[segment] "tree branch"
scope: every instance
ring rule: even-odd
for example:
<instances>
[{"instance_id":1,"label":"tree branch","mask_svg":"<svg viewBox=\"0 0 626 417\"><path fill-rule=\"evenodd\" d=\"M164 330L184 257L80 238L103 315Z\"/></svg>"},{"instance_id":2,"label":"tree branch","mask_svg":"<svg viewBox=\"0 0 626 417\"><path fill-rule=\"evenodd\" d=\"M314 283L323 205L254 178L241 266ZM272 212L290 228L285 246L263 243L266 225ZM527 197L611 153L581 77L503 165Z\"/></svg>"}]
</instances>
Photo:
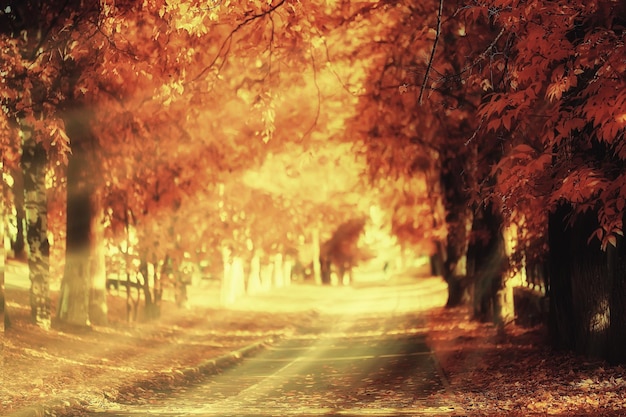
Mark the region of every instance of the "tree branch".
<instances>
[{"instance_id":1,"label":"tree branch","mask_svg":"<svg viewBox=\"0 0 626 417\"><path fill-rule=\"evenodd\" d=\"M318 85L316 64L312 48L310 46L310 52L312 64L313 72L313 79L315 86L317 90L317 105L315 117L311 125L303 135L301 140L303 140L312 133L317 124L319 117L321 109L321 91L319 85Z\"/></svg>"},{"instance_id":2,"label":"tree branch","mask_svg":"<svg viewBox=\"0 0 626 417\"><path fill-rule=\"evenodd\" d=\"M272 6L267 10L263 12L249 17L240 23L233 29L222 43L220 47L218 52L212 61L204 68L193 78L189 81L192 83L197 81L210 69L216 64L217 60L221 57L225 49L227 54L230 49L231 44L233 36L241 29L249 23L257 19L262 18L269 15L284 4L286 0L282 0L276 4Z\"/></svg>"},{"instance_id":3,"label":"tree branch","mask_svg":"<svg viewBox=\"0 0 626 417\"><path fill-rule=\"evenodd\" d=\"M418 99L418 102L421 106L422 102L423 96L429 76L433 63L437 47L441 32L442 21L443 7L443 0L439 0L439 7L438 11L437 20L436 36L434 41L433 46L429 60L426 70Z\"/></svg>"}]
</instances>

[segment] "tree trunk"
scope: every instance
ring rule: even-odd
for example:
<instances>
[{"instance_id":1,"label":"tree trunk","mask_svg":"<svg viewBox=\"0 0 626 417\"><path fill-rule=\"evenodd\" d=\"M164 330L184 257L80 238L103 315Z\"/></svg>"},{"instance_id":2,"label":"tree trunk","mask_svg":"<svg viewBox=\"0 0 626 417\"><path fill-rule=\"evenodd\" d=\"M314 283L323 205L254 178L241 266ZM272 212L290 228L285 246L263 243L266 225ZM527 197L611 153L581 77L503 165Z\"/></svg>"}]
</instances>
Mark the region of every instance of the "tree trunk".
<instances>
[{"instance_id":1,"label":"tree trunk","mask_svg":"<svg viewBox=\"0 0 626 417\"><path fill-rule=\"evenodd\" d=\"M437 250L429 257L431 270L431 274L434 276L438 276L445 277L444 270L445 259L443 246L439 241L436 246L437 246Z\"/></svg>"},{"instance_id":2,"label":"tree trunk","mask_svg":"<svg viewBox=\"0 0 626 417\"><path fill-rule=\"evenodd\" d=\"M223 275L221 283L220 296L221 301L222 305L228 305L232 304L235 300L234 288L233 279L233 261L232 250L228 247L225 244L222 249L223 271Z\"/></svg>"},{"instance_id":3,"label":"tree trunk","mask_svg":"<svg viewBox=\"0 0 626 417\"><path fill-rule=\"evenodd\" d=\"M609 264L611 267L610 314L610 326L608 330L608 336L609 342L607 359L611 364L626 363L626 262L626 243L622 237L618 241L618 246L608 253L614 255L609 258Z\"/></svg>"},{"instance_id":4,"label":"tree trunk","mask_svg":"<svg viewBox=\"0 0 626 417\"><path fill-rule=\"evenodd\" d=\"M472 238L468 252L468 265L473 265L473 280L474 284L473 299L473 317L481 321L492 321L499 326L503 325L505 319L502 315L502 300L508 300L504 293L504 275L506 271L507 260L504 240L501 229L502 223L501 215L495 212L491 203L485 207L483 206L474 218L472 230Z\"/></svg>"},{"instance_id":5,"label":"tree trunk","mask_svg":"<svg viewBox=\"0 0 626 417\"><path fill-rule=\"evenodd\" d=\"M154 292L153 294L154 288L150 284L150 269L148 261L149 254L144 250L140 250L140 257L139 274L142 278L140 285L144 295L145 303L145 318L148 320L153 320L160 317L160 305L158 304ZM178 292L181 272L177 268L173 268L174 275L176 280L175 283L176 289ZM177 292L176 302L177 300L177 304L179 300Z\"/></svg>"},{"instance_id":6,"label":"tree trunk","mask_svg":"<svg viewBox=\"0 0 626 417\"><path fill-rule=\"evenodd\" d=\"M161 308L163 289L163 285L162 274L160 273L159 262L155 254L153 257L153 268L152 273L153 281L152 279L153 297L153 303L155 310L155 318L160 318L161 314Z\"/></svg>"},{"instance_id":7,"label":"tree trunk","mask_svg":"<svg viewBox=\"0 0 626 417\"><path fill-rule=\"evenodd\" d=\"M321 243L320 242L319 228L315 227L312 231L312 243L311 243L313 251L313 270L314 280L317 285L319 285L323 283L322 276L321 268L320 247Z\"/></svg>"},{"instance_id":8,"label":"tree trunk","mask_svg":"<svg viewBox=\"0 0 626 417\"><path fill-rule=\"evenodd\" d=\"M14 183L12 188L14 204L16 212L16 232L15 239L12 244L13 253L16 259L20 259L27 260L27 255L25 251L24 227L25 213L23 172L18 169L14 169L11 173Z\"/></svg>"},{"instance_id":9,"label":"tree trunk","mask_svg":"<svg viewBox=\"0 0 626 417\"><path fill-rule=\"evenodd\" d=\"M467 252L469 241L469 231L468 222L471 226L471 213L464 207L455 207L453 211L458 211L454 215L452 209L446 218L448 226L448 234L447 243L444 254L438 256L443 259L442 266L442 275L448 286L448 296L446 307L450 308L462 305L470 299L469 292L470 281L467 276ZM443 252L443 248L439 248L439 253Z\"/></svg>"},{"instance_id":10,"label":"tree trunk","mask_svg":"<svg viewBox=\"0 0 626 417\"><path fill-rule=\"evenodd\" d=\"M33 134L32 127L21 125L21 133L23 142L21 164L23 172L24 203L27 225L27 240L29 247L28 263L29 267L29 275L31 283L30 290L30 303L32 320L40 327L44 329L49 329L51 324L51 304L49 290L49 255L50 249L47 234L47 198L45 182L45 176L47 164L47 155L41 143L37 143Z\"/></svg>"},{"instance_id":11,"label":"tree trunk","mask_svg":"<svg viewBox=\"0 0 626 417\"><path fill-rule=\"evenodd\" d=\"M257 250L255 250L252 257L250 261L250 267L248 281L246 288L247 294L251 295L258 294L261 290L261 283L260 270L261 272L260 257Z\"/></svg>"},{"instance_id":12,"label":"tree trunk","mask_svg":"<svg viewBox=\"0 0 626 417\"><path fill-rule=\"evenodd\" d=\"M549 238L548 242L549 248L549 317L549 330L552 346L558 349L573 349L574 343L574 310L572 302L572 285L570 277L573 266L570 257L570 242L572 231L566 227L565 219L570 210L568 207L562 206L549 216Z\"/></svg>"},{"instance_id":13,"label":"tree trunk","mask_svg":"<svg viewBox=\"0 0 626 417\"><path fill-rule=\"evenodd\" d=\"M330 240L320 246L319 251L319 259L321 282L322 285L331 285L331 265L332 267L330 248Z\"/></svg>"},{"instance_id":14,"label":"tree trunk","mask_svg":"<svg viewBox=\"0 0 626 417\"><path fill-rule=\"evenodd\" d=\"M8 329L8 316L5 307L5 288L4 290L6 257L5 244L5 221L6 216L5 209L5 184L2 179L2 194L0 194L0 249L0 332L4 332L7 327ZM2 155L0 155L0 171L5 167L2 159ZM4 366L1 360L0 365Z\"/></svg>"},{"instance_id":15,"label":"tree trunk","mask_svg":"<svg viewBox=\"0 0 626 417\"><path fill-rule=\"evenodd\" d=\"M468 205L469 197L466 192L464 161L458 156L446 158L442 163L440 181L443 196L443 204L445 208L445 220L448 230L445 252L440 247L440 252L443 259L443 268L442 275L448 286L448 299L445 307L452 308L463 304L470 299L468 294L469 282L467 278L467 271L463 271L469 242L469 235L472 218Z\"/></svg>"},{"instance_id":16,"label":"tree trunk","mask_svg":"<svg viewBox=\"0 0 626 417\"><path fill-rule=\"evenodd\" d=\"M590 212L578 216L573 225L567 227L565 220L572 210L569 206L563 205L550 217L549 230L550 271L549 292L550 297L549 328L553 347L564 349L570 349L586 356L607 359L613 362L626 362L624 347L626 339L625 311L626 293L624 283L624 275L626 268L626 243L623 238L618 239L616 247L609 246L606 251L601 251L600 242L595 238L588 242L589 237L599 227L596 213Z\"/></svg>"},{"instance_id":17,"label":"tree trunk","mask_svg":"<svg viewBox=\"0 0 626 417\"><path fill-rule=\"evenodd\" d=\"M90 225L90 241L91 247L89 275L90 273L90 299L89 312L91 323L98 325L106 325L108 322L108 312L106 296L106 276L105 255L103 215L103 211L101 207L99 195L96 193L92 198L92 205L94 212Z\"/></svg>"},{"instance_id":18,"label":"tree trunk","mask_svg":"<svg viewBox=\"0 0 626 417\"><path fill-rule=\"evenodd\" d=\"M58 317L64 323L76 327L91 327L90 312L90 292L91 288L90 265L90 257L94 245L98 242L93 242L91 230L95 216L91 185L86 180L93 174L89 172L87 161L76 151L69 159L67 174L67 213L66 246L66 260L64 274L62 281Z\"/></svg>"}]
</instances>

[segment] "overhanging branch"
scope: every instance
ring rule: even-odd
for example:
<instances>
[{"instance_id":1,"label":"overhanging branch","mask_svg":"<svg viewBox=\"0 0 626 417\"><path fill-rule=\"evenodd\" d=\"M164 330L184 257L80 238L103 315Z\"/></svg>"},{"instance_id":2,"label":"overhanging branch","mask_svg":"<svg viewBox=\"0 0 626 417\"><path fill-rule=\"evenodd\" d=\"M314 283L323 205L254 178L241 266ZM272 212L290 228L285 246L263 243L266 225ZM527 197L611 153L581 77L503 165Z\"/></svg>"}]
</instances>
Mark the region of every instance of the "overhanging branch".
<instances>
[{"instance_id":1,"label":"overhanging branch","mask_svg":"<svg viewBox=\"0 0 626 417\"><path fill-rule=\"evenodd\" d=\"M429 76L433 63L436 51L440 36L442 23L443 5L443 0L439 0L439 7L438 11L437 20L436 34L428 64L426 70L418 99L418 102L421 106L422 102L423 96Z\"/></svg>"}]
</instances>

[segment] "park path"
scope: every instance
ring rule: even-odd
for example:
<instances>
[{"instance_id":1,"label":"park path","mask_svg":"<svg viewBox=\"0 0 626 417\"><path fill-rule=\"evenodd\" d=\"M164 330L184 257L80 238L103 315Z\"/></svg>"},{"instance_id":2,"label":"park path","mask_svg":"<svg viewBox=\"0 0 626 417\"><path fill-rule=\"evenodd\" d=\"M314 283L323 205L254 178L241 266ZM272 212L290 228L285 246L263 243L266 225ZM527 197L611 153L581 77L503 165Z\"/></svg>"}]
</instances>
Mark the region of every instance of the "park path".
<instances>
[{"instance_id":1,"label":"park path","mask_svg":"<svg viewBox=\"0 0 626 417\"><path fill-rule=\"evenodd\" d=\"M140 405L120 405L120 409L92 413L93 417L150 415L155 416L325 416L445 415L449 408L431 399L430 395L444 391L447 385L426 342L422 311L430 306L440 289L432 279L397 277L393 280L364 282L349 288L313 289L299 293L301 308L307 303L314 303L318 316L313 325L303 329L217 375L207 378L199 384L179 390L164 398L149 399ZM257 299L255 308L269 308L281 294L271 294ZM283 292L294 296L301 288ZM289 304L283 300L283 309Z\"/></svg>"}]
</instances>

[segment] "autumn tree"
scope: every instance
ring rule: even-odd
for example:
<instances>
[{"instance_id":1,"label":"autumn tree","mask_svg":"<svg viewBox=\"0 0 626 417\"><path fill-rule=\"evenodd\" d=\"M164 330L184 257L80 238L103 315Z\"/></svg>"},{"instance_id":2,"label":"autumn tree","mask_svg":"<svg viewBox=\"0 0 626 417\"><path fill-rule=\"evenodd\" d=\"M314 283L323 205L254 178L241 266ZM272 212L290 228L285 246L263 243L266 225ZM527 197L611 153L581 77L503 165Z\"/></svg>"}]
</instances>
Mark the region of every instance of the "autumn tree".
<instances>
[{"instance_id":1,"label":"autumn tree","mask_svg":"<svg viewBox=\"0 0 626 417\"><path fill-rule=\"evenodd\" d=\"M493 40L496 35L487 23L465 18L459 12L464 9L445 2L426 2L418 5L402 3L377 12L384 28L369 42L365 39L362 48L376 58L358 106L359 111L352 127L365 146L371 179L376 180L381 177L403 178L426 177L427 188L422 192L433 207L432 223L425 226L434 231L445 228L446 234L433 233L443 239L435 242L439 259L434 259L449 287L448 306L456 306L466 298L467 291L475 282L487 280L496 282L490 288L498 288L504 271L489 275L477 268L468 270L475 262L465 262L470 241L470 227L475 211L493 206L480 197L481 190L488 181L489 170L476 168L487 167L498 157L491 157L491 146L486 147L476 139L480 122L476 116L483 94L479 69L488 64L486 59L494 46ZM500 225L494 224L490 234L500 234ZM478 292L476 297L492 297Z\"/></svg>"},{"instance_id":2,"label":"autumn tree","mask_svg":"<svg viewBox=\"0 0 626 417\"><path fill-rule=\"evenodd\" d=\"M107 89L102 87L102 81L96 87L108 110L98 112L96 119L105 140L99 139L106 164L112 167L111 174L104 181L117 197L138 205L130 208L134 219L139 219L149 229L150 218L167 200L181 203L181 196L169 198L182 189L188 194L193 195L199 186L219 182L222 174L252 168L261 162L265 153L287 141L305 137L321 118L318 113L306 115L311 121L303 127L292 122L297 116L295 102L288 100L284 92L290 84L298 85L305 78L291 69L309 64L309 57L294 50L292 44L301 42L306 46L312 27L299 5L282 2L266 5L252 4L243 12L237 8L201 7L183 2L179 4L153 4L122 13L113 11L103 27L108 30L120 25L126 28L120 37L118 28L109 33L108 41L116 42L116 49L102 62L124 64L125 55L117 52L133 52L145 62L153 63L158 52L161 72L150 71L150 81L133 79L137 71L144 76L149 72L139 70L135 63L130 66L132 74L105 70L106 76L110 78ZM154 166L127 168L145 153L146 148L161 156ZM119 208L125 214L126 210L111 200L112 219ZM293 22L300 17L304 27L294 30ZM173 224L174 234L191 233ZM160 240L155 236L143 235L142 242ZM150 98L139 93L145 89L156 91ZM145 32L146 27L157 27L161 32ZM120 79L134 80L135 84L121 84ZM138 135L144 140L133 144ZM179 254L192 248L179 248ZM106 161L107 155L112 155L110 163ZM160 75L170 77L157 80ZM130 218L123 213L122 220ZM280 124L281 132L275 132Z\"/></svg>"},{"instance_id":3,"label":"autumn tree","mask_svg":"<svg viewBox=\"0 0 626 417\"><path fill-rule=\"evenodd\" d=\"M73 44L68 37L71 31L59 32L64 27L71 27L76 21L78 4L74 2L8 2L3 2L1 11L3 60L7 69L3 74L4 79L2 100L4 113L20 130L20 137L23 142L22 163L29 251L29 264L31 283L31 306L34 321L44 328L49 327L51 318L49 293L49 248L47 222L47 195L45 183L45 176L51 166L64 159L67 151L67 138L58 108L68 94L66 66ZM89 16L88 12L83 10L81 16Z\"/></svg>"},{"instance_id":4,"label":"autumn tree","mask_svg":"<svg viewBox=\"0 0 626 417\"><path fill-rule=\"evenodd\" d=\"M84 201L82 213L91 213L75 231L83 231L82 242L90 248L76 257L84 265L74 264L74 270L84 270L101 244L94 233L95 219L103 208L99 194L103 184L125 184L141 194L132 198L141 206L132 208L136 220L155 213L146 204L156 207L169 205L168 201L180 204L174 188L183 186L191 193L194 185L210 182L209 168L194 170L204 159L219 164L229 153L220 147L219 135L202 138L203 133L213 130L207 112L214 100L205 92L215 89L225 75L232 39L247 25L261 20L276 8L270 7L242 23L226 13L219 27L214 23L218 17L215 10L184 3L170 5L158 3L139 5L118 2L114 5L103 5L96 31L97 42L90 43L100 51L97 69L84 74L80 90L86 97L81 107L92 115L89 128L76 125L74 143L85 147L80 157L74 157L83 178L90 178L89 182L77 185ZM170 150L169 161L163 165L158 161L139 175L127 172L131 178L136 178L150 191L139 190L113 170L113 176L98 178L89 177L84 169L105 164L107 155L115 155L121 165L130 158L140 158L141 146L133 148L138 138L156 144L161 151ZM71 289L66 300L77 307L76 315L67 313L64 319L84 325L90 321L86 305L78 306L75 300L86 299L73 295ZM68 265L67 287L76 286L80 295L89 288L87 275L71 273ZM241 129L238 135L258 135L260 144L269 138L271 128ZM142 258L154 256L140 248ZM210 49L197 48L200 41ZM117 138L111 139L116 128L119 132ZM94 130L101 130L100 135L94 135ZM80 104L76 114L82 114ZM145 249L145 239L139 244ZM91 113L90 106L97 109ZM224 169L233 169L226 164Z\"/></svg>"},{"instance_id":5,"label":"autumn tree","mask_svg":"<svg viewBox=\"0 0 626 417\"><path fill-rule=\"evenodd\" d=\"M501 54L495 59L493 92L480 111L486 130L510 137L510 149L496 168L498 183L495 193L503 203L504 213L534 230L545 230L547 223L550 266L550 328L555 346L574 349L585 354L605 357L613 361L624 361L623 353L618 347L624 344L624 299L622 233L624 207L622 194L624 157L623 152L624 122L620 109L624 100L623 29L623 4L611 1L596 1L583 4L572 2L557 5L532 2L522 7L503 8L493 4L475 4L467 12L489 22L502 34ZM549 221L542 215L535 215L538 208L549 213Z\"/></svg>"}]
</instances>

